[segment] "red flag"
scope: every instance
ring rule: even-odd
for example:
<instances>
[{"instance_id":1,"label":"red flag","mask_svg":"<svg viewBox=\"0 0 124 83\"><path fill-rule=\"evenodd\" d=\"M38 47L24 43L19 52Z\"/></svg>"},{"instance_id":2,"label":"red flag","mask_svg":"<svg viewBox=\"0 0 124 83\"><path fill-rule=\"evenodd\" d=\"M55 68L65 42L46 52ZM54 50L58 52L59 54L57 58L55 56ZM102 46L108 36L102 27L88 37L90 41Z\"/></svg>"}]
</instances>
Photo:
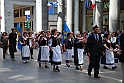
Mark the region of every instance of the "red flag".
<instances>
[{"instance_id":1,"label":"red flag","mask_svg":"<svg viewBox=\"0 0 124 83\"><path fill-rule=\"evenodd\" d=\"M97 0L92 0L92 9L94 9L96 5L95 2Z\"/></svg>"}]
</instances>

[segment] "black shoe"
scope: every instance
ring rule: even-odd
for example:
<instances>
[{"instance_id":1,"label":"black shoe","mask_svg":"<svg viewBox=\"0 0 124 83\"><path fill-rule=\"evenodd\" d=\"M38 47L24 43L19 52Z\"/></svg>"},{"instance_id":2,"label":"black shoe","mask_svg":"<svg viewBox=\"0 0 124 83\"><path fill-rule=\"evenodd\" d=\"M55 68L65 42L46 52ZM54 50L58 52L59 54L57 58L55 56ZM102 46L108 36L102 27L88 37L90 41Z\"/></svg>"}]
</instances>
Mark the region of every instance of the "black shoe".
<instances>
[{"instance_id":1,"label":"black shoe","mask_svg":"<svg viewBox=\"0 0 124 83\"><path fill-rule=\"evenodd\" d=\"M15 61L15 58L12 58L12 61Z\"/></svg>"},{"instance_id":2,"label":"black shoe","mask_svg":"<svg viewBox=\"0 0 124 83\"><path fill-rule=\"evenodd\" d=\"M108 69L108 67L107 66L103 66L104 69Z\"/></svg>"},{"instance_id":3,"label":"black shoe","mask_svg":"<svg viewBox=\"0 0 124 83\"><path fill-rule=\"evenodd\" d=\"M69 66L70 68L70 65L66 64L68 68Z\"/></svg>"},{"instance_id":4,"label":"black shoe","mask_svg":"<svg viewBox=\"0 0 124 83\"><path fill-rule=\"evenodd\" d=\"M54 67L53 69L54 73L56 70Z\"/></svg>"},{"instance_id":5,"label":"black shoe","mask_svg":"<svg viewBox=\"0 0 124 83\"><path fill-rule=\"evenodd\" d=\"M59 73L60 71L60 70L58 66L57 65L56 69Z\"/></svg>"},{"instance_id":6,"label":"black shoe","mask_svg":"<svg viewBox=\"0 0 124 83\"><path fill-rule=\"evenodd\" d=\"M32 56L31 59L34 59Z\"/></svg>"},{"instance_id":7,"label":"black shoe","mask_svg":"<svg viewBox=\"0 0 124 83\"><path fill-rule=\"evenodd\" d=\"M39 67L41 68L41 63L39 63Z\"/></svg>"},{"instance_id":8,"label":"black shoe","mask_svg":"<svg viewBox=\"0 0 124 83\"><path fill-rule=\"evenodd\" d=\"M76 69L76 70L80 70L77 66Z\"/></svg>"},{"instance_id":9,"label":"black shoe","mask_svg":"<svg viewBox=\"0 0 124 83\"><path fill-rule=\"evenodd\" d=\"M115 66L111 68L113 69L113 70L117 68L117 66Z\"/></svg>"},{"instance_id":10,"label":"black shoe","mask_svg":"<svg viewBox=\"0 0 124 83\"><path fill-rule=\"evenodd\" d=\"M6 58L4 54L3 57L4 60Z\"/></svg>"},{"instance_id":11,"label":"black shoe","mask_svg":"<svg viewBox=\"0 0 124 83\"><path fill-rule=\"evenodd\" d=\"M91 76L91 72L88 72L88 75Z\"/></svg>"},{"instance_id":12,"label":"black shoe","mask_svg":"<svg viewBox=\"0 0 124 83\"><path fill-rule=\"evenodd\" d=\"M102 78L98 75L96 76L93 77L95 78Z\"/></svg>"},{"instance_id":13,"label":"black shoe","mask_svg":"<svg viewBox=\"0 0 124 83\"><path fill-rule=\"evenodd\" d=\"M49 68L46 64L45 68Z\"/></svg>"}]
</instances>

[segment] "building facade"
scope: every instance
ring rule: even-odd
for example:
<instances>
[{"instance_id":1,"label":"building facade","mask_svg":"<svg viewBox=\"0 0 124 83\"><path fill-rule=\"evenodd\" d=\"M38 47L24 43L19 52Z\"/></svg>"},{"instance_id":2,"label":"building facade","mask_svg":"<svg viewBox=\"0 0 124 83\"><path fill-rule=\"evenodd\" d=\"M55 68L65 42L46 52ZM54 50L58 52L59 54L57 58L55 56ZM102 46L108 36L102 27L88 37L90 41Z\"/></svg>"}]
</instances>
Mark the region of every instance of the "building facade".
<instances>
[{"instance_id":1,"label":"building facade","mask_svg":"<svg viewBox=\"0 0 124 83\"><path fill-rule=\"evenodd\" d=\"M85 30L90 31L93 25L97 24L101 29L101 30L105 28L106 28L113 32L114 31L120 30L124 29L124 7L123 5L124 1L122 0L96 0L96 6L95 10L92 10L91 7L87 9L86 10L85 4L85 0L0 0L0 15L2 18L0 24L1 22L1 24L0 28L2 32L5 31L10 32L12 27L17 27L17 22L19 23L22 30L23 31L34 31L38 32L42 30L52 29L55 28L59 30L57 31L63 31L63 26L65 21L72 32L73 30L74 32L78 30L82 32L87 31ZM57 5L54 9L55 14L51 15L48 15L48 8L47 3L49 2L58 2L58 7ZM25 26L26 16L26 14L30 14L31 29L27 29ZM91 5L91 1L89 4Z\"/></svg>"}]
</instances>

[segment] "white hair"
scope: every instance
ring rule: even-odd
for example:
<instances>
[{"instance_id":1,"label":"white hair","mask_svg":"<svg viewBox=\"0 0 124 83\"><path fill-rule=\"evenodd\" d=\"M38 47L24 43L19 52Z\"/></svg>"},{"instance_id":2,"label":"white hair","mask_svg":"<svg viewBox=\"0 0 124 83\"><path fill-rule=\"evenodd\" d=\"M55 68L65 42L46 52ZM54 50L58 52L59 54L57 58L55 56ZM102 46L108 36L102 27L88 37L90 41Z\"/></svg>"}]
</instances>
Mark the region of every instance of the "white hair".
<instances>
[{"instance_id":1,"label":"white hair","mask_svg":"<svg viewBox=\"0 0 124 83\"><path fill-rule=\"evenodd\" d=\"M80 33L80 31L76 31L75 36L78 36Z\"/></svg>"}]
</instances>

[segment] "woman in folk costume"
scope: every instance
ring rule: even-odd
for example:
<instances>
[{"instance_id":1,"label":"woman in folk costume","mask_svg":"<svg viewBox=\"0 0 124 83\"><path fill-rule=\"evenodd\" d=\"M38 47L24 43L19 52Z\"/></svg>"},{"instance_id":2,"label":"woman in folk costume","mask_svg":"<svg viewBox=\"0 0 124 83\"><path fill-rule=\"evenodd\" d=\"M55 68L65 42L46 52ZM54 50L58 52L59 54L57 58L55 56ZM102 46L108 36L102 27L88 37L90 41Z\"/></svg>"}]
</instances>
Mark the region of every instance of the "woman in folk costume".
<instances>
[{"instance_id":1,"label":"woman in folk costume","mask_svg":"<svg viewBox=\"0 0 124 83\"><path fill-rule=\"evenodd\" d=\"M49 55L49 48L48 43L45 32L43 31L41 31L41 34L38 39L39 41L39 45L40 49L39 47L39 53L38 57L39 67L41 67L41 62L45 62L45 68L50 68L48 67Z\"/></svg>"},{"instance_id":2,"label":"woman in folk costume","mask_svg":"<svg viewBox=\"0 0 124 83\"><path fill-rule=\"evenodd\" d=\"M112 69L116 69L117 67L118 66L114 66L114 50L112 46L112 42L110 40L110 34L105 34L104 37L106 40L105 39L103 43L105 50L105 62L106 62L103 67L104 69L108 69L107 65L112 65Z\"/></svg>"},{"instance_id":3,"label":"woman in folk costume","mask_svg":"<svg viewBox=\"0 0 124 83\"><path fill-rule=\"evenodd\" d=\"M51 39L49 41L50 50L52 53L52 59L51 63L53 66L53 71L60 71L59 67L61 64L62 58L61 53L61 49L62 45L61 47L61 42L60 42L58 37L57 36L57 31L58 30L54 29L50 32L52 33Z\"/></svg>"},{"instance_id":4,"label":"woman in folk costume","mask_svg":"<svg viewBox=\"0 0 124 83\"><path fill-rule=\"evenodd\" d=\"M30 58L30 53L29 42L29 38L27 36L27 32L24 32L23 35L23 37L22 37L20 42L22 46L21 55L22 53L22 60L24 60L24 63L28 62L28 61Z\"/></svg>"},{"instance_id":5,"label":"woman in folk costume","mask_svg":"<svg viewBox=\"0 0 124 83\"><path fill-rule=\"evenodd\" d=\"M67 33L67 37L64 41L64 45L62 46L64 46L65 56L66 65L69 67L70 67L70 62L72 58L72 48L74 43L73 38L72 40L73 34L71 33Z\"/></svg>"},{"instance_id":6,"label":"woman in folk costume","mask_svg":"<svg viewBox=\"0 0 124 83\"><path fill-rule=\"evenodd\" d=\"M81 70L81 72L83 68L82 67L84 62L83 57L84 48L83 50L84 47L84 43L86 42L86 39L83 39L81 36L80 32L78 30L76 33L76 37L74 43L74 61L76 68L76 70ZM80 68L77 67L80 66Z\"/></svg>"},{"instance_id":7,"label":"woman in folk costume","mask_svg":"<svg viewBox=\"0 0 124 83\"><path fill-rule=\"evenodd\" d=\"M28 36L29 40L29 44L30 48L31 59L35 59L33 58L33 54L34 42L34 38L32 36L32 32L30 32L28 33L29 37Z\"/></svg>"}]
</instances>

